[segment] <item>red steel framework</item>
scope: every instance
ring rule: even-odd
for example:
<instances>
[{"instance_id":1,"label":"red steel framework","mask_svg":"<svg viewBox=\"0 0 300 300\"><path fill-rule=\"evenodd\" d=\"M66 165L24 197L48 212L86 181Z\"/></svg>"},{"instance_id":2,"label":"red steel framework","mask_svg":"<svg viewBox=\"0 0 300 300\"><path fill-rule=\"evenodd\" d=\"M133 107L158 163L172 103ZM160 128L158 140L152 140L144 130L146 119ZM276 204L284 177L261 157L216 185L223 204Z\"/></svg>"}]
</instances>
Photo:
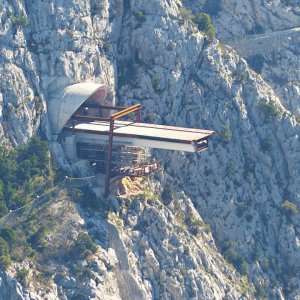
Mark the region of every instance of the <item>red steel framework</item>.
<instances>
[{"instance_id":1,"label":"red steel framework","mask_svg":"<svg viewBox=\"0 0 300 300\"><path fill-rule=\"evenodd\" d=\"M109 106L92 104L83 104L80 108L87 109L92 108L97 108L107 110L111 113L111 111L117 111L108 117L104 116L106 117L99 117L102 113L100 109L99 116L85 115L80 114L80 111L77 111L73 116L71 120L73 126L71 128L75 133L75 125L77 121L89 122L98 121L104 121L109 123L109 130L105 129L104 131L99 134L109 136L108 142L106 162L104 196L108 198L110 186L110 180L112 176L112 152L113 145L114 131L116 123L119 124L116 120L122 117L124 117L132 113L136 113L136 116L134 120L130 120L130 122L137 123L141 123L141 105L137 104L130 107L113 106ZM198 153L208 148L208 142L207 137L214 133L213 131L202 130L204 131L196 132L203 135L200 138L192 141L188 140L189 144L193 145L195 151ZM170 130L176 129L178 131L185 131L186 129L182 128L172 127L168 126L167 129ZM187 143L187 141L178 139L176 137L176 143ZM126 134L118 132L116 134L117 137L119 137ZM94 133L94 131L85 129L84 132L90 132ZM140 136L143 138L149 138L149 136ZM173 142L175 142L174 136L173 139L169 139ZM133 136L132 132L130 136ZM156 137L158 141L159 137Z\"/></svg>"},{"instance_id":2,"label":"red steel framework","mask_svg":"<svg viewBox=\"0 0 300 300\"><path fill-rule=\"evenodd\" d=\"M128 108L118 108L119 111L111 115L109 119L110 125L109 133L108 154L106 169L105 184L105 189L104 196L108 198L109 192L110 181L111 175L111 170L112 150L113 140L114 122L115 120L125 116L131 113L136 112L136 122L140 122L141 120L141 106L139 103ZM111 109L117 109L114 107L106 107L102 106L102 108Z\"/></svg>"}]
</instances>

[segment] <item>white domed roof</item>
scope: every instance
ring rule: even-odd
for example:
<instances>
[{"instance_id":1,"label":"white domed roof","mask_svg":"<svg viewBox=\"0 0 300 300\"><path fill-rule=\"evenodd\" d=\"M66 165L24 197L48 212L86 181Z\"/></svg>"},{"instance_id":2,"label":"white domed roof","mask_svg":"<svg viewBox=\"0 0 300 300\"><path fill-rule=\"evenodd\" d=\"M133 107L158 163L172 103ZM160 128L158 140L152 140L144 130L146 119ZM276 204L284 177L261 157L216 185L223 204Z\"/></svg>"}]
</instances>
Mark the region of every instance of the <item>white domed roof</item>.
<instances>
[{"instance_id":1,"label":"white domed roof","mask_svg":"<svg viewBox=\"0 0 300 300\"><path fill-rule=\"evenodd\" d=\"M94 83L78 83L69 86L64 90L62 98L60 97L51 99L48 106L48 112L51 128L53 134L59 134L62 130L68 121L80 106L85 102L103 104L108 92L108 88L106 85Z\"/></svg>"}]
</instances>

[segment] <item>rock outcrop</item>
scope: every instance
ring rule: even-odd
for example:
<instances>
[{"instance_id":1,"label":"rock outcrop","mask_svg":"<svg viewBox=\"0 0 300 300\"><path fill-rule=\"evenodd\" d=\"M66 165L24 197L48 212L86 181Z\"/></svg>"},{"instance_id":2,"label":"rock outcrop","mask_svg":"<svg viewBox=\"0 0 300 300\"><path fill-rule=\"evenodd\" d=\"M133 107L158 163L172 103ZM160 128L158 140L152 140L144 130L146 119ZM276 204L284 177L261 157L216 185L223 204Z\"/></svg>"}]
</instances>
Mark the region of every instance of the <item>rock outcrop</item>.
<instances>
[{"instance_id":1,"label":"rock outcrop","mask_svg":"<svg viewBox=\"0 0 300 300\"><path fill-rule=\"evenodd\" d=\"M252 68L261 74L270 84L280 98L285 107L291 111L298 119L300 115L299 110L300 105L299 68L299 55L300 35L299 31L289 30L295 28L299 29L300 23L300 16L299 3L296 1L241 1L224 0L219 2L218 9L213 17L216 28L218 38L223 42L234 47L241 55L245 55ZM194 1L190 1L190 5L197 10ZM206 8L202 6L199 9Z\"/></svg>"}]
</instances>

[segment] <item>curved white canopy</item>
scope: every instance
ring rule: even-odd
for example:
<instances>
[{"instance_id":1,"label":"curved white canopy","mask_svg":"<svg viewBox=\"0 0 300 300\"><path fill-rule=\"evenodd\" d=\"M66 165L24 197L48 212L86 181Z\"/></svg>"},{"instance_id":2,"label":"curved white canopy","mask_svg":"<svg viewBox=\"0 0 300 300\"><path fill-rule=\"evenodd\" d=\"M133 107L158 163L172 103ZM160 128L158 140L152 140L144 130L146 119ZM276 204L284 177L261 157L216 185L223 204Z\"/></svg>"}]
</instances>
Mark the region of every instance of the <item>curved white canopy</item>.
<instances>
[{"instance_id":1,"label":"curved white canopy","mask_svg":"<svg viewBox=\"0 0 300 300\"><path fill-rule=\"evenodd\" d=\"M55 134L59 134L66 124L71 117L81 105L85 102L103 104L107 96L108 88L106 85L94 83L78 83L68 86L64 91L62 97L51 99L48 109L48 113L51 125L52 133Z\"/></svg>"}]
</instances>

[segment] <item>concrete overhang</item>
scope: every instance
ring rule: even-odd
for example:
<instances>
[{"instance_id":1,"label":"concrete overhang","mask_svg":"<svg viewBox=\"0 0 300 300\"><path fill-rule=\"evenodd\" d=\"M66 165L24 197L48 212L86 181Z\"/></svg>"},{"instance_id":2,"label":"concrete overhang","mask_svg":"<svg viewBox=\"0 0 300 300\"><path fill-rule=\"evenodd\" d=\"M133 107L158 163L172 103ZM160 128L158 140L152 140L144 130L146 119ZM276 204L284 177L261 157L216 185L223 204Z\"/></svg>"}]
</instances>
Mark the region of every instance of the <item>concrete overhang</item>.
<instances>
[{"instance_id":1,"label":"concrete overhang","mask_svg":"<svg viewBox=\"0 0 300 300\"><path fill-rule=\"evenodd\" d=\"M108 92L108 88L105 84L91 83L78 83L69 86L64 89L62 93L57 93L57 97L53 97L50 101L48 105L48 113L51 129L52 134L56 135L60 133L65 126L68 121L83 103L96 104L105 104L105 100Z\"/></svg>"}]
</instances>

